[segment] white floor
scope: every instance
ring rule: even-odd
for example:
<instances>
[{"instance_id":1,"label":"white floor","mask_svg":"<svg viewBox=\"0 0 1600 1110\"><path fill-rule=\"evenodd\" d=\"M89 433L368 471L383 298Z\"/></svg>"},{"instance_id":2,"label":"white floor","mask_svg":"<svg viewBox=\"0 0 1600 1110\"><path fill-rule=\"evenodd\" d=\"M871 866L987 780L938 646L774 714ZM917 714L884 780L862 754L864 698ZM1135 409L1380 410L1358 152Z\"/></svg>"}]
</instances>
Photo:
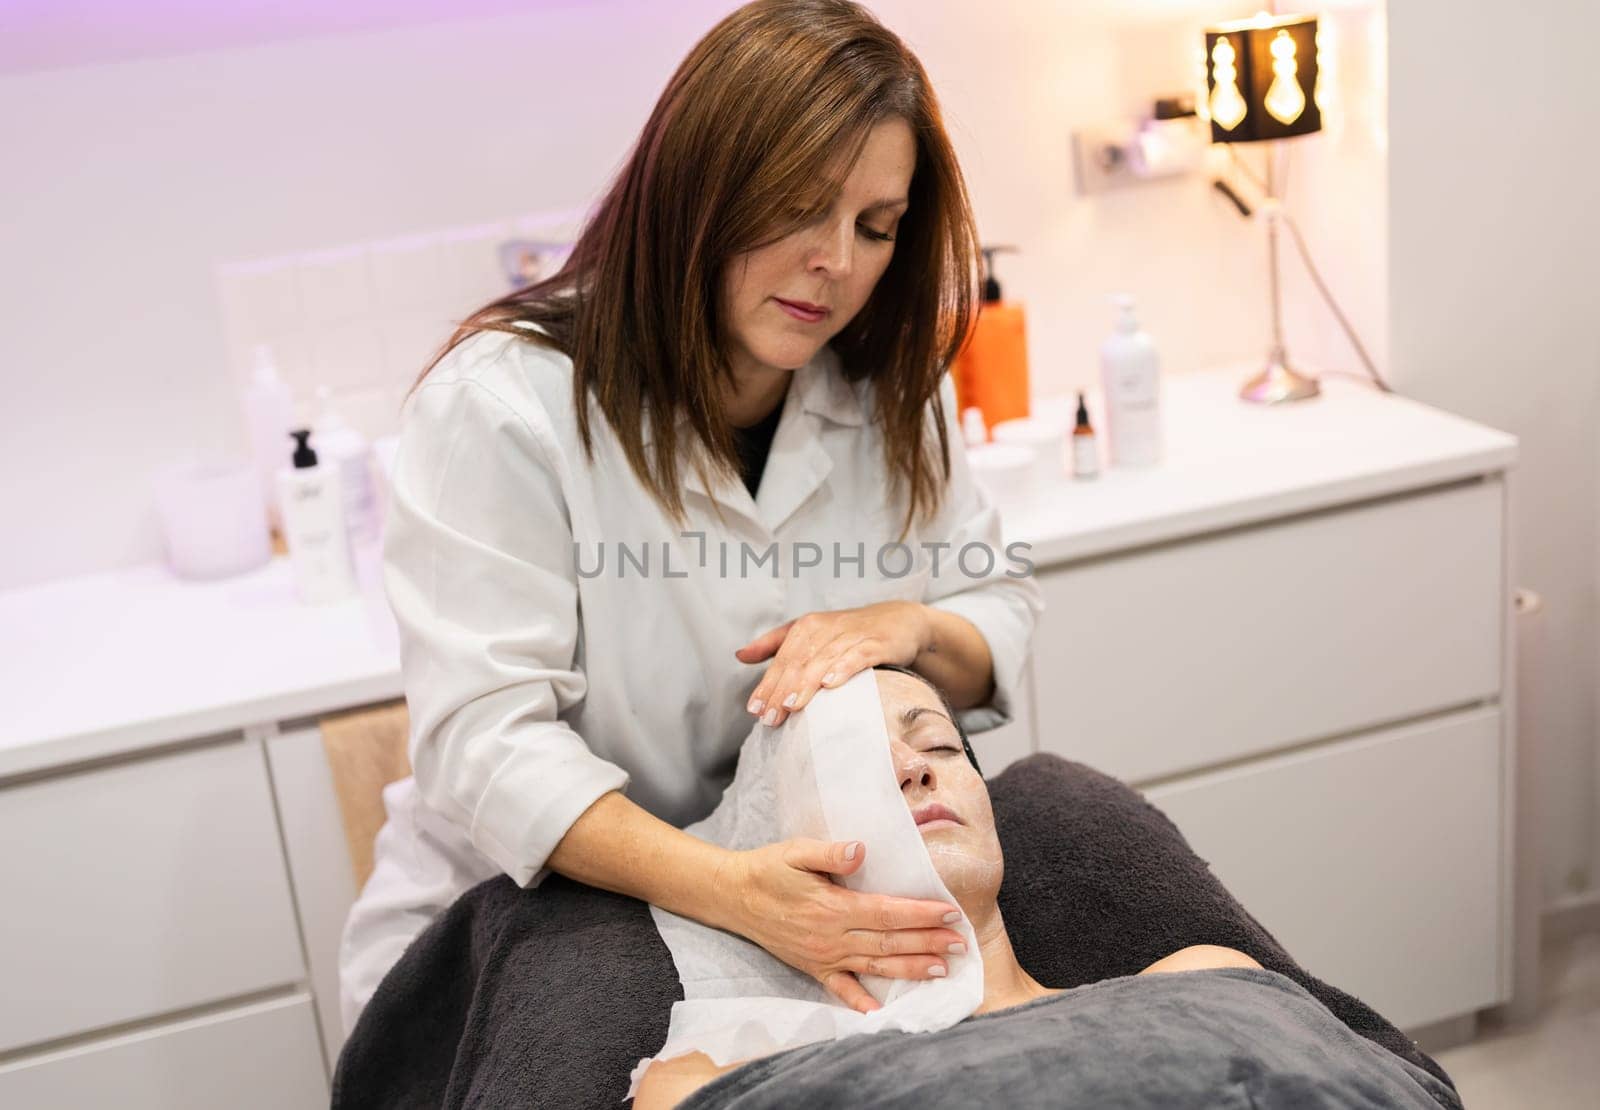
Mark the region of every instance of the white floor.
<instances>
[{"instance_id":1,"label":"white floor","mask_svg":"<svg viewBox=\"0 0 1600 1110\"><path fill-rule=\"evenodd\" d=\"M1593 1110L1600 1105L1600 932L1590 932L1545 947L1542 964L1543 1003L1539 1017L1525 1025L1494 1029L1486 1023L1473 1043L1435 1055L1456 1084L1467 1110Z\"/></svg>"}]
</instances>

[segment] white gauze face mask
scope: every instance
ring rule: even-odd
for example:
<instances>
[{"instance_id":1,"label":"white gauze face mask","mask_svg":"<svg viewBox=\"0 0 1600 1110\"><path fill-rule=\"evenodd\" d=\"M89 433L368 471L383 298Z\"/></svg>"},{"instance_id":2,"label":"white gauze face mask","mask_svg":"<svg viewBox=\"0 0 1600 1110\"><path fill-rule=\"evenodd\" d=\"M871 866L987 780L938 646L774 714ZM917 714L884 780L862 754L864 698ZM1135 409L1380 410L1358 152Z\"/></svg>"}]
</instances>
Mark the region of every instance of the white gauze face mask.
<instances>
[{"instance_id":1,"label":"white gauze face mask","mask_svg":"<svg viewBox=\"0 0 1600 1110\"><path fill-rule=\"evenodd\" d=\"M865 862L853 875L837 880L850 890L956 903L936 871L901 792L893 764L875 673L868 669L837 688L819 690L805 709L774 729L757 723L741 749L735 776L714 813L685 831L735 851L799 837L866 844ZM655 1057L643 1059L633 1072L628 1097L633 1097L649 1062L700 1051L722 1066L814 1042L888 1030L926 1032L953 1026L976 1010L983 998L983 973L975 936L965 917L952 926L966 941L967 954L947 957L947 978L908 980L860 976L862 984L883 1006L867 1015L843 1005L816 981L742 938L651 906L652 916L672 956L685 996L672 1009L667 1040Z\"/></svg>"}]
</instances>

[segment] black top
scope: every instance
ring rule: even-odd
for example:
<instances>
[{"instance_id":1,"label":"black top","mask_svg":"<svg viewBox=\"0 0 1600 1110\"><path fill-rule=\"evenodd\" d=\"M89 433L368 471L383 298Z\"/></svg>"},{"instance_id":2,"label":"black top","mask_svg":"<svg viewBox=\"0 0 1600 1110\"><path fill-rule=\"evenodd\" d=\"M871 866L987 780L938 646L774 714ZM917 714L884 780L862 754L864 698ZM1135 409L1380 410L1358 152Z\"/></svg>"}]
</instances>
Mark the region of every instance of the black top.
<instances>
[{"instance_id":1,"label":"black top","mask_svg":"<svg viewBox=\"0 0 1600 1110\"><path fill-rule=\"evenodd\" d=\"M775 432L784 409L784 400L780 399L780 403L771 413L756 424L748 427L733 429L737 451L739 456L741 477L752 497L756 496Z\"/></svg>"}]
</instances>

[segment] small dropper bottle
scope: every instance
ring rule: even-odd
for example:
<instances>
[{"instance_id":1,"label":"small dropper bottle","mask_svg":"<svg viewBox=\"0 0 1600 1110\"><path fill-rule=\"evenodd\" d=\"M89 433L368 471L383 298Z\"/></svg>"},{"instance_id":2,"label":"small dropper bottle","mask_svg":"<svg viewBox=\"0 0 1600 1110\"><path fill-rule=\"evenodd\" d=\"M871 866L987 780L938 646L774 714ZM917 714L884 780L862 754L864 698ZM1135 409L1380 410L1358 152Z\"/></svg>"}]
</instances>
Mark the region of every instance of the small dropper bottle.
<instances>
[{"instance_id":1,"label":"small dropper bottle","mask_svg":"<svg viewBox=\"0 0 1600 1110\"><path fill-rule=\"evenodd\" d=\"M1078 479L1089 479L1097 477L1099 472L1098 446L1095 433L1089 419L1084 393L1079 391L1075 425L1071 439L1074 477Z\"/></svg>"}]
</instances>

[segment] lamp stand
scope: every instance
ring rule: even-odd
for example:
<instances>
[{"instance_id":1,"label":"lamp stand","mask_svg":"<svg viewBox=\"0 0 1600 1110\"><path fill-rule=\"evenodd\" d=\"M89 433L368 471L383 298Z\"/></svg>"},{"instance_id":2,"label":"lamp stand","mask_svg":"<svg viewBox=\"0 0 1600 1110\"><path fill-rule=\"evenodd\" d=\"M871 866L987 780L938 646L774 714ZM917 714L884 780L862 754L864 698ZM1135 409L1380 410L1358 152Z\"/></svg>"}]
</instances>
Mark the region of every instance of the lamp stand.
<instances>
[{"instance_id":1,"label":"lamp stand","mask_svg":"<svg viewBox=\"0 0 1600 1110\"><path fill-rule=\"evenodd\" d=\"M1289 363L1282 332L1280 280L1278 261L1278 225L1280 205L1275 192L1274 170L1276 142L1268 148L1265 173L1265 199L1262 208L1267 221L1272 335L1267 359L1261 371L1242 386L1239 396L1244 400L1257 403L1272 404L1311 398L1321 393L1316 380L1296 372Z\"/></svg>"}]
</instances>

